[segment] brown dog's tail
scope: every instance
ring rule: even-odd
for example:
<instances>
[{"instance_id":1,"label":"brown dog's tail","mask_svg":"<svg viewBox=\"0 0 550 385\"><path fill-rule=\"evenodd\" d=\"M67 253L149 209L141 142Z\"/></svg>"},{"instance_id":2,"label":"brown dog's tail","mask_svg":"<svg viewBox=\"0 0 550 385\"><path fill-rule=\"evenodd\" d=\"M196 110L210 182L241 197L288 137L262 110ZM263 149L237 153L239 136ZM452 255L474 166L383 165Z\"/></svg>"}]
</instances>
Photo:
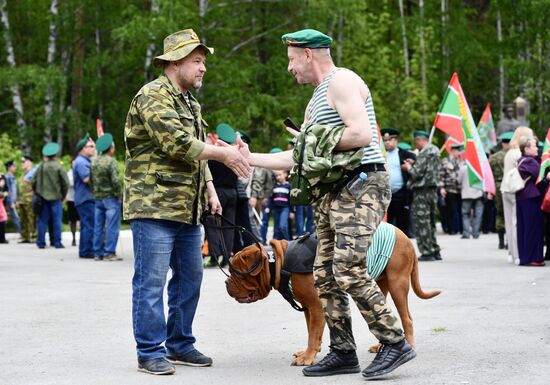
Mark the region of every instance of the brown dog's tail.
<instances>
[{"instance_id":1,"label":"brown dog's tail","mask_svg":"<svg viewBox=\"0 0 550 385\"><path fill-rule=\"evenodd\" d=\"M429 299L438 295L442 292L439 290L424 292L420 285L419 275L418 262L414 248L410 242L409 247L411 248L410 252L414 255L413 262L413 268L411 274L411 285L414 292L419 298L424 299Z\"/></svg>"}]
</instances>

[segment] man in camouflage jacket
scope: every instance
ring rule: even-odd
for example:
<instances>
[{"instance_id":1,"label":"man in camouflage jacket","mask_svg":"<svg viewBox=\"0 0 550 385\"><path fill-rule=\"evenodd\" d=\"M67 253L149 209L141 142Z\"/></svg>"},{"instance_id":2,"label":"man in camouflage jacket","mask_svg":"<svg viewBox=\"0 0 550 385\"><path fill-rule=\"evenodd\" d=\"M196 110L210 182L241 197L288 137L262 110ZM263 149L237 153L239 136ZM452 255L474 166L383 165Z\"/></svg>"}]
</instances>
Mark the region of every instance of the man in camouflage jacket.
<instances>
[{"instance_id":1,"label":"man in camouflage jacket","mask_svg":"<svg viewBox=\"0 0 550 385\"><path fill-rule=\"evenodd\" d=\"M421 254L419 261L426 261L441 260L440 249L436 239L436 220L437 184L439 160L439 150L428 141L429 136L427 132L423 131L414 131L415 147L420 151L415 162L407 162L405 165L410 175L408 185L413 191L413 219L416 231L417 246Z\"/></svg>"},{"instance_id":2,"label":"man in camouflage jacket","mask_svg":"<svg viewBox=\"0 0 550 385\"><path fill-rule=\"evenodd\" d=\"M132 311L134 335L137 344L138 370L153 374L171 374L176 371L172 363L196 366L210 366L213 361L194 348L195 338L192 333L192 325L199 298L203 269L201 250L202 239L199 222L202 211L208 207L212 213L221 213L221 208L206 161L210 159L222 162L240 177L248 177L250 169L248 163L236 148L214 146L204 142L206 124L202 117L200 105L190 92L201 87L204 74L206 54L214 50L202 44L193 30L187 29L168 36L164 41L164 54L154 59L154 65L164 67L164 72L157 79L142 87L132 101L127 117L125 131L126 159L124 201L124 218L130 221L134 245L133 307ZM169 267L172 273L168 288L168 321L164 317L163 294Z\"/></svg>"},{"instance_id":3,"label":"man in camouflage jacket","mask_svg":"<svg viewBox=\"0 0 550 385\"><path fill-rule=\"evenodd\" d=\"M20 178L19 183L19 207L21 223L21 241L18 243L31 243L36 241L36 221L33 209L32 208L32 199L33 195L32 186L32 180L27 177L33 168L32 157L26 155L21 158L23 174Z\"/></svg>"},{"instance_id":4,"label":"man in camouflage jacket","mask_svg":"<svg viewBox=\"0 0 550 385\"><path fill-rule=\"evenodd\" d=\"M112 134L106 133L96 141L96 149L100 155L91 162L90 185L95 200L93 245L94 251L94 259L99 260L116 261L123 259L116 255L116 249L120 228L120 203L122 196L120 177L117 162L113 157L115 150Z\"/></svg>"},{"instance_id":5,"label":"man in camouflage jacket","mask_svg":"<svg viewBox=\"0 0 550 385\"><path fill-rule=\"evenodd\" d=\"M494 154L488 159L493 173L496 189L496 193L494 197L496 213L496 223L495 227L498 234L499 241L498 248L503 250L505 246L504 238L505 232L504 213L502 197L500 190L501 185L504 174L504 158L510 147L509 143L514 133L509 131L500 135L498 138L501 144L501 149Z\"/></svg>"},{"instance_id":6,"label":"man in camouflage jacket","mask_svg":"<svg viewBox=\"0 0 550 385\"><path fill-rule=\"evenodd\" d=\"M460 198L459 171L462 164L460 157L460 152L462 148L462 144L455 144L451 146L451 152L447 158L443 159L439 168L439 173L438 188L442 198L443 204L441 216L443 230L450 234L455 234L461 232Z\"/></svg>"}]
</instances>

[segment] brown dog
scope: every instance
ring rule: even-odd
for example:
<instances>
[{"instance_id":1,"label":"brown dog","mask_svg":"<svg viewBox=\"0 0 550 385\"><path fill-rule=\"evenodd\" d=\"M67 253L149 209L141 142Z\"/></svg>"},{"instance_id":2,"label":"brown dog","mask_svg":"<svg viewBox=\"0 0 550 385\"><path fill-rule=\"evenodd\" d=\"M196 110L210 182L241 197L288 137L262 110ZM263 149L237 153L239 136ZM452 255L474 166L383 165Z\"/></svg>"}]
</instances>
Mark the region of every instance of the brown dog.
<instances>
[{"instance_id":1,"label":"brown dog","mask_svg":"<svg viewBox=\"0 0 550 385\"><path fill-rule=\"evenodd\" d=\"M268 295L272 287L279 290L281 281L281 268L284 262L284 257L287 247L287 241L270 241L276 259L275 264L275 277L271 277L268 258L265 248L260 251L256 245L249 246L234 256L230 267L231 277L226 280L226 287L229 295L241 303L251 303L264 298ZM428 299L438 295L440 291L423 292L419 282L418 263L414 248L411 241L403 232L396 228L396 238L394 250L385 269L376 281L384 295L390 294L397 308L404 330L407 341L415 348L413 323L408 304L408 292L411 285L415 294L422 299ZM292 365L311 365L320 349L325 322L322 306L315 288L312 273L292 273L290 280L294 297L305 308L304 312L308 333L308 344L306 350L295 353ZM377 352L380 345L376 344L368 350L372 352Z\"/></svg>"}]
</instances>

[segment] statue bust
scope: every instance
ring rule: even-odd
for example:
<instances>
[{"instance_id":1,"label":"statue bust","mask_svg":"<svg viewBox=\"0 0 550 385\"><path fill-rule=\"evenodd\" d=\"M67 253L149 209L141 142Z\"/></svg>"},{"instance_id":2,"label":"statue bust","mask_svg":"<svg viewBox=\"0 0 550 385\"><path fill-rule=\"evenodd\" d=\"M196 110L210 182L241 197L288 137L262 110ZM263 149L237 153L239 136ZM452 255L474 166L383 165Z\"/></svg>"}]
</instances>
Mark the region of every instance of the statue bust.
<instances>
[{"instance_id":1,"label":"statue bust","mask_svg":"<svg viewBox=\"0 0 550 385\"><path fill-rule=\"evenodd\" d=\"M516 120L513 114L515 109L510 105L506 105L502 110L503 114L502 114L501 118L497 124L497 136L501 134L509 131L513 132L516 128L520 126L520 121Z\"/></svg>"}]
</instances>

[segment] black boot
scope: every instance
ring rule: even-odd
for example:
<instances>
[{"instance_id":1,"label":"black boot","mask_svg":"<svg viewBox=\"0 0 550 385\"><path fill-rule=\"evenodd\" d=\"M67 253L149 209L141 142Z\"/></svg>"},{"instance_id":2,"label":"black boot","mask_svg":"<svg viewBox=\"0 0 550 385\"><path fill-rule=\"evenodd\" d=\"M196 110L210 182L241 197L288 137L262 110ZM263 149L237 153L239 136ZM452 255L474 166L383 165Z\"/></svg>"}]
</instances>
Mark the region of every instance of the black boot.
<instances>
[{"instance_id":1,"label":"black boot","mask_svg":"<svg viewBox=\"0 0 550 385\"><path fill-rule=\"evenodd\" d=\"M326 376L339 374L358 373L360 372L360 368L357 356L355 351L345 352L333 349L321 360L315 364L304 368L302 373L306 376Z\"/></svg>"},{"instance_id":2,"label":"black boot","mask_svg":"<svg viewBox=\"0 0 550 385\"><path fill-rule=\"evenodd\" d=\"M499 249L503 249L505 248L504 239L504 234L506 234L502 231L499 231L498 233L499 243L498 247Z\"/></svg>"},{"instance_id":3,"label":"black boot","mask_svg":"<svg viewBox=\"0 0 550 385\"><path fill-rule=\"evenodd\" d=\"M383 344L372 363L367 368L363 370L362 375L367 378L371 378L381 376L391 372L392 371L403 364L416 357L416 353L410 344L404 339L397 343L390 345Z\"/></svg>"}]
</instances>

